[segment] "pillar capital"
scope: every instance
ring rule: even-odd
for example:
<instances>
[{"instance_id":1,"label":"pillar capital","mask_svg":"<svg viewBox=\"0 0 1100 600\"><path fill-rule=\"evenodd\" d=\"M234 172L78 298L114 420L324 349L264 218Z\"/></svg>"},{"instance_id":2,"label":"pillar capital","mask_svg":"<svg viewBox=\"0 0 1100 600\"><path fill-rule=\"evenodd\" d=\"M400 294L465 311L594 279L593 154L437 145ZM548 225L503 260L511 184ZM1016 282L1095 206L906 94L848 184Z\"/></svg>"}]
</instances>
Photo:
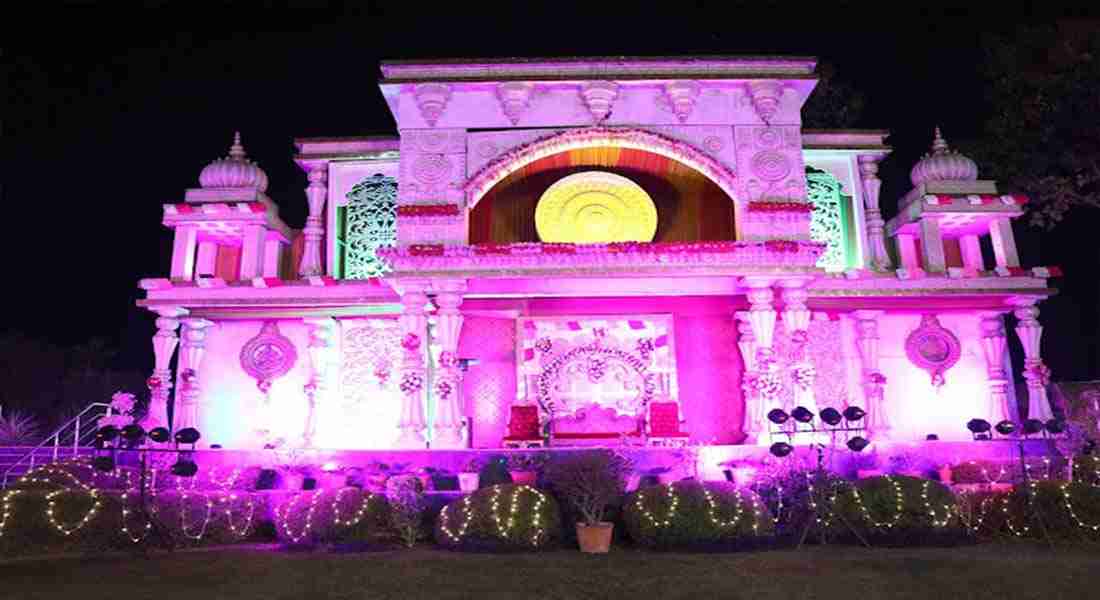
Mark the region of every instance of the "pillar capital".
<instances>
[{"instance_id":1,"label":"pillar capital","mask_svg":"<svg viewBox=\"0 0 1100 600\"><path fill-rule=\"evenodd\" d=\"M307 161L301 164L307 171L308 184L306 190L307 203L309 211L302 233L304 240L303 254L299 268L299 276L304 277L323 275L323 270L321 259L321 246L324 234L323 220L324 208L327 196L327 178L328 162L323 160Z\"/></svg>"}]
</instances>

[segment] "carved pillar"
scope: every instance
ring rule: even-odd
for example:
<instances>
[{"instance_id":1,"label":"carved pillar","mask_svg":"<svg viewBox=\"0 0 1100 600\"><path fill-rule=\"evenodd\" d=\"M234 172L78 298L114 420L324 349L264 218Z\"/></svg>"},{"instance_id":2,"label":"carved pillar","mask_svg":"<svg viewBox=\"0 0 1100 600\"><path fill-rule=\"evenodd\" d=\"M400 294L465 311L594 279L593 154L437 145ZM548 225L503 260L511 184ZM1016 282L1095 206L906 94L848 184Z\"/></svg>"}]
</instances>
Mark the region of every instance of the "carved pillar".
<instances>
[{"instance_id":1,"label":"carved pillar","mask_svg":"<svg viewBox=\"0 0 1100 600\"><path fill-rule=\"evenodd\" d=\"M1046 389L1049 378L1049 371L1041 359L1040 345L1043 328L1038 321L1039 309L1035 306L1036 298L1019 298L1013 302L1017 308L1014 313L1019 321L1015 329L1023 347L1025 356L1024 373L1028 389L1028 417L1046 421L1053 416Z\"/></svg>"},{"instance_id":2,"label":"carved pillar","mask_svg":"<svg viewBox=\"0 0 1100 600\"><path fill-rule=\"evenodd\" d=\"M177 397L179 401L174 410L173 429L177 431L189 427L197 427L199 423L199 398L201 394L201 387L197 373L204 355L207 330L215 323L201 318L184 318L182 322L179 369L179 384Z\"/></svg>"},{"instance_id":3,"label":"carved pillar","mask_svg":"<svg viewBox=\"0 0 1100 600\"><path fill-rule=\"evenodd\" d=\"M1014 237L1011 221L1008 217L999 217L990 221L989 229L997 267L1019 267L1020 263Z\"/></svg>"},{"instance_id":4,"label":"carved pillar","mask_svg":"<svg viewBox=\"0 0 1100 600\"><path fill-rule=\"evenodd\" d=\"M150 399L148 411L143 425L147 430L155 427L168 425L168 403L172 387L171 359L179 342L177 331L180 326L179 317L187 314L187 310L177 307L161 307L154 309L158 315L155 322L157 330L152 339L155 362L155 366L147 383L150 391Z\"/></svg>"},{"instance_id":5,"label":"carved pillar","mask_svg":"<svg viewBox=\"0 0 1100 600\"><path fill-rule=\"evenodd\" d=\"M1014 420L1019 411L1017 407L1010 407L1007 389L1009 382L1004 366L1004 361L1006 349L1006 335L1002 313L998 312L982 312L981 317L981 340L983 353L987 366L987 380L989 384L989 403L987 409L988 417L995 422L1005 419Z\"/></svg>"},{"instance_id":6,"label":"carved pillar","mask_svg":"<svg viewBox=\"0 0 1100 600\"><path fill-rule=\"evenodd\" d=\"M324 233L323 215L327 192L327 162L310 163L308 176L309 182L306 192L309 208L309 212L303 232L304 240L304 248L298 274L303 277L322 275L324 271L321 259L321 246Z\"/></svg>"},{"instance_id":7,"label":"carved pillar","mask_svg":"<svg viewBox=\"0 0 1100 600\"><path fill-rule=\"evenodd\" d=\"M759 437L765 416L760 413L760 408L755 387L756 367L756 344L748 311L738 311L735 315L739 337L737 343L742 357L744 368L742 376L742 395L744 403L744 424L742 429L749 441L754 441Z\"/></svg>"},{"instance_id":8,"label":"carved pillar","mask_svg":"<svg viewBox=\"0 0 1100 600\"><path fill-rule=\"evenodd\" d=\"M864 193L865 221L867 230L869 262L870 267L877 271L883 271L891 268L891 261L886 249L884 229L885 222L881 215L879 200L881 181L877 176L878 168L878 162L882 157L878 155L859 155L858 159L860 175Z\"/></svg>"},{"instance_id":9,"label":"carved pillar","mask_svg":"<svg viewBox=\"0 0 1100 600\"><path fill-rule=\"evenodd\" d=\"M334 358L332 352L336 335L336 321L330 317L304 318L309 331L309 340L307 348L310 359L310 375L304 389L308 405L307 419L303 431L303 446L307 448L313 447L317 424L320 413L318 405L323 406L326 394L329 370Z\"/></svg>"},{"instance_id":10,"label":"carved pillar","mask_svg":"<svg viewBox=\"0 0 1100 600\"><path fill-rule=\"evenodd\" d=\"M942 273L946 271L946 264L942 234L938 220L925 216L920 221L920 239L924 270L930 273Z\"/></svg>"},{"instance_id":11,"label":"carved pillar","mask_svg":"<svg viewBox=\"0 0 1100 600\"><path fill-rule=\"evenodd\" d=\"M806 305L808 293L803 286L805 282L797 280L787 280L779 283L783 287L782 298L785 306L782 315L785 328L791 338L795 356L791 369L794 382L794 406L804 406L817 414L817 407L813 390L814 374L812 364L806 351L808 339L808 330L811 314Z\"/></svg>"},{"instance_id":12,"label":"carved pillar","mask_svg":"<svg viewBox=\"0 0 1100 600\"><path fill-rule=\"evenodd\" d=\"M423 399L423 390L426 374L423 351L427 333L427 317L425 313L425 306L428 301L427 296L421 291L408 290L402 296L403 312L399 319L403 335L402 344L403 351L402 372L400 387L402 394L402 409L399 424L400 434L398 440L398 446L406 448L422 448L425 444L424 431L426 427Z\"/></svg>"},{"instance_id":13,"label":"carved pillar","mask_svg":"<svg viewBox=\"0 0 1100 600\"><path fill-rule=\"evenodd\" d=\"M777 314L773 306L774 292L771 287L772 281L768 279L746 278L745 284L749 289L747 295L750 305L747 316L755 343L755 376L754 380L757 384L757 392L753 397L756 404L755 411L746 411L762 417L773 408L778 407L778 396L773 390L778 388L779 378L775 365L773 349L774 330ZM762 435L766 428L765 421L761 418L755 423L749 423L744 429L757 433L755 441L765 443L767 437Z\"/></svg>"},{"instance_id":14,"label":"carved pillar","mask_svg":"<svg viewBox=\"0 0 1100 600\"><path fill-rule=\"evenodd\" d=\"M865 399L866 423L868 431L877 434L881 437L887 437L891 428L886 413L884 399L884 388L886 381L879 368L878 355L879 336L878 331L878 319L885 312L880 310L857 310L852 313L855 319L856 339L862 367L862 381Z\"/></svg>"},{"instance_id":15,"label":"carved pillar","mask_svg":"<svg viewBox=\"0 0 1100 600\"><path fill-rule=\"evenodd\" d=\"M461 289L450 289L437 294L435 299L438 309L435 316L437 336L440 346L439 367L432 383L436 401L436 408L433 426L432 446L442 448L465 448L464 424L460 399L461 375L457 361L457 349L464 316L459 309L462 300Z\"/></svg>"}]
</instances>

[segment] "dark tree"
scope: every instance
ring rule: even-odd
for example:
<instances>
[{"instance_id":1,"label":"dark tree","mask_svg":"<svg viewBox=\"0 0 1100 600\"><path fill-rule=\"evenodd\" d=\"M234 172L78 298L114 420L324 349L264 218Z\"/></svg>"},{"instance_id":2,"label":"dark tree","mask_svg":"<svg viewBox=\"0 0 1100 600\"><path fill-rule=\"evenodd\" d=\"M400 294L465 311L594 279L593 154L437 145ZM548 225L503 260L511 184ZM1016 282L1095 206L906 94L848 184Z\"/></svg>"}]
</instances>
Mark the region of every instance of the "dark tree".
<instances>
[{"instance_id":1,"label":"dark tree","mask_svg":"<svg viewBox=\"0 0 1100 600\"><path fill-rule=\"evenodd\" d=\"M1100 28L1078 29L1066 24L1021 27L1010 32L985 34L983 39L984 59L982 74L986 79L990 109L981 139L963 146L983 167L985 177L998 180L1011 191L1029 195L1030 224L1046 229L1054 227L1072 209L1083 206L1100 206Z\"/></svg>"},{"instance_id":2,"label":"dark tree","mask_svg":"<svg viewBox=\"0 0 1100 600\"><path fill-rule=\"evenodd\" d=\"M827 129L850 128L854 126L861 114L864 106L864 95L849 82L837 76L835 66L828 62L821 61L816 68L820 80L802 110L803 128L808 129Z\"/></svg>"}]
</instances>

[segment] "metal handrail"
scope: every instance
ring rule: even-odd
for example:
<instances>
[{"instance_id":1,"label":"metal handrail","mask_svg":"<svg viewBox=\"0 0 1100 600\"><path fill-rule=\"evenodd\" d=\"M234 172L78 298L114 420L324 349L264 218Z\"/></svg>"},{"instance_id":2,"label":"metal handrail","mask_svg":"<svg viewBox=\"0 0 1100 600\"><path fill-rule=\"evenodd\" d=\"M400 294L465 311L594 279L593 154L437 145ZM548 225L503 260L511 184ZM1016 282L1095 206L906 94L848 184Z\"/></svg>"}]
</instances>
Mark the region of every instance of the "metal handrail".
<instances>
[{"instance_id":1,"label":"metal handrail","mask_svg":"<svg viewBox=\"0 0 1100 600\"><path fill-rule=\"evenodd\" d=\"M68 441L62 446L62 440L66 433L72 430L72 455L76 456L81 446L91 441L95 431L94 424L103 416L110 416L112 406L108 403L90 403L74 417L60 426L36 446L21 457L6 470L0 480L0 488L6 487L11 475L25 463L29 463L27 470L32 470L35 466L35 462L38 452L44 448L52 445L52 461L57 462L62 447L68 447ZM96 409L106 409L103 413L85 419L85 415ZM84 427L82 433L82 418Z\"/></svg>"}]
</instances>

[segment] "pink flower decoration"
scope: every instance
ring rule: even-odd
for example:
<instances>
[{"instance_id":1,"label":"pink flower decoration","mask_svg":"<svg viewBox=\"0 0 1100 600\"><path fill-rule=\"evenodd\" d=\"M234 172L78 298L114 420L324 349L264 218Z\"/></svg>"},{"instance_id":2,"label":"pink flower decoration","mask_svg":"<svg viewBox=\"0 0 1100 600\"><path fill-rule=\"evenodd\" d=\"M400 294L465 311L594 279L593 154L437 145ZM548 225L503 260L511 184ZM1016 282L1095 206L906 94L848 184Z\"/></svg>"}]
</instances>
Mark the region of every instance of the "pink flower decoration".
<instances>
[{"instance_id":1,"label":"pink flower decoration","mask_svg":"<svg viewBox=\"0 0 1100 600\"><path fill-rule=\"evenodd\" d=\"M409 351L416 351L420 346L420 337L414 333L408 333L402 338L401 344L403 348Z\"/></svg>"}]
</instances>

